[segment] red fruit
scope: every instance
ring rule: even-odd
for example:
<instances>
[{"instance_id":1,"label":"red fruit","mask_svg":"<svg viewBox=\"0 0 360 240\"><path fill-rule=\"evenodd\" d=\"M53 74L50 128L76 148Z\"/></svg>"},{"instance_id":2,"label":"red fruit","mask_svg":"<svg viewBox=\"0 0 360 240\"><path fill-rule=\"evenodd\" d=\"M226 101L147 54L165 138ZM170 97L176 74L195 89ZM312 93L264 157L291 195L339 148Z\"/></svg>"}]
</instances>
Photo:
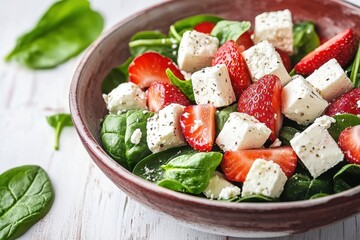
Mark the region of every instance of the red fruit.
<instances>
[{"instance_id":1,"label":"red fruit","mask_svg":"<svg viewBox=\"0 0 360 240\"><path fill-rule=\"evenodd\" d=\"M202 22L196 25L195 24L194 30L195 30L202 33L209 34L210 34L214 27L215 27L215 23L210 22L206 21L204 22Z\"/></svg>"},{"instance_id":2,"label":"red fruit","mask_svg":"<svg viewBox=\"0 0 360 240\"><path fill-rule=\"evenodd\" d=\"M241 95L238 102L238 111L246 113L253 116L261 122L265 124L272 132L269 138L270 140L274 141L277 137L282 124L283 117L281 111L281 94L282 86L281 82L277 76L273 75L266 75L253 84L248 87Z\"/></svg>"},{"instance_id":3,"label":"red fruit","mask_svg":"<svg viewBox=\"0 0 360 240\"><path fill-rule=\"evenodd\" d=\"M196 150L206 152L211 151L214 143L215 133L215 116L216 108L211 104L205 104L201 105L193 105L185 107L182 115L180 118L180 123L182 130L183 135L191 147L192 147Z\"/></svg>"},{"instance_id":4,"label":"red fruit","mask_svg":"<svg viewBox=\"0 0 360 240\"><path fill-rule=\"evenodd\" d=\"M360 125L356 125L358 126L349 127L342 131L339 137L338 143L346 158L348 162L356 164L360 164Z\"/></svg>"},{"instance_id":5,"label":"red fruit","mask_svg":"<svg viewBox=\"0 0 360 240\"><path fill-rule=\"evenodd\" d=\"M239 182L244 182L247 175L254 161L259 158L273 161L278 164L286 175L288 177L292 176L295 170L297 163L297 156L291 147L287 146L274 148L266 149L261 149L241 150L233 152L226 152L223 157L221 164L221 168L227 179L232 181Z\"/></svg>"},{"instance_id":6,"label":"red fruit","mask_svg":"<svg viewBox=\"0 0 360 240\"><path fill-rule=\"evenodd\" d=\"M150 86L154 82L160 82L171 83L167 76L165 71L168 68L180 79L184 80L184 77L178 68L171 59L170 59L155 52L147 52L135 58L129 66L129 81L135 83L140 87L144 89Z\"/></svg>"},{"instance_id":7,"label":"red fruit","mask_svg":"<svg viewBox=\"0 0 360 240\"><path fill-rule=\"evenodd\" d=\"M221 46L218 50L212 62L212 66L219 64L225 64L227 67L231 81L233 89L237 98L241 95L241 93L251 84L251 80L247 66L245 61L241 54L244 50L244 47L238 46L232 39Z\"/></svg>"},{"instance_id":8,"label":"red fruit","mask_svg":"<svg viewBox=\"0 0 360 240\"><path fill-rule=\"evenodd\" d=\"M356 88L352 90L339 97L330 103L325 115L332 116L338 113L345 113L356 114L354 115L360 114L360 106L358 102L360 101L360 88Z\"/></svg>"},{"instance_id":9,"label":"red fruit","mask_svg":"<svg viewBox=\"0 0 360 240\"><path fill-rule=\"evenodd\" d=\"M253 46L254 46L254 44L251 38L251 35L249 31L246 31L248 32L244 32L237 40L236 43L240 46L244 46L246 51L248 49Z\"/></svg>"},{"instance_id":10,"label":"red fruit","mask_svg":"<svg viewBox=\"0 0 360 240\"><path fill-rule=\"evenodd\" d=\"M279 49L276 49L276 50L279 54L282 60L283 64L284 65L286 70L288 71L286 72L290 72L292 69L291 60L288 54L285 52Z\"/></svg>"},{"instance_id":11,"label":"red fruit","mask_svg":"<svg viewBox=\"0 0 360 240\"><path fill-rule=\"evenodd\" d=\"M190 105L190 102L186 96L176 87L175 86L168 83L158 82L153 82L148 89L147 94L148 100L148 106L150 111L157 112L166 106L172 103L177 103L186 106Z\"/></svg>"},{"instance_id":12,"label":"red fruit","mask_svg":"<svg viewBox=\"0 0 360 240\"><path fill-rule=\"evenodd\" d=\"M352 29L348 29L343 32L338 34L324 43L314 50L305 56L300 62L295 65L295 69L298 74L306 75L310 74L332 58L336 59L342 67L345 67L353 58L358 46L358 40L355 34Z\"/></svg>"}]
</instances>

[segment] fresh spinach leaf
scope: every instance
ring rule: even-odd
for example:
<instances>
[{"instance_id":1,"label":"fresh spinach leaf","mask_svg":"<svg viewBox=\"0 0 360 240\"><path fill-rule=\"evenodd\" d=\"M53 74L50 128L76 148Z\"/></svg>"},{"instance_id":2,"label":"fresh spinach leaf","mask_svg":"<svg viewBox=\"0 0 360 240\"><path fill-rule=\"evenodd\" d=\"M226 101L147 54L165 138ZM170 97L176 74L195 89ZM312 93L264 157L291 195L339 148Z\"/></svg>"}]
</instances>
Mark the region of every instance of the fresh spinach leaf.
<instances>
[{"instance_id":1,"label":"fresh spinach leaf","mask_svg":"<svg viewBox=\"0 0 360 240\"><path fill-rule=\"evenodd\" d=\"M350 79L352 82L354 87L360 87L360 78L359 74L360 64L360 43L359 41L359 46L356 54L354 62L353 61L351 72Z\"/></svg>"},{"instance_id":2,"label":"fresh spinach leaf","mask_svg":"<svg viewBox=\"0 0 360 240\"><path fill-rule=\"evenodd\" d=\"M310 197L310 199L315 199L327 196L330 194L323 193L319 193L317 194L316 194Z\"/></svg>"},{"instance_id":3,"label":"fresh spinach leaf","mask_svg":"<svg viewBox=\"0 0 360 240\"><path fill-rule=\"evenodd\" d=\"M222 129L226 121L228 120L230 113L238 111L237 110L237 104L233 104L233 105L226 107L223 109L218 111L217 110L215 114L216 128L216 135L218 135Z\"/></svg>"},{"instance_id":4,"label":"fresh spinach leaf","mask_svg":"<svg viewBox=\"0 0 360 240\"><path fill-rule=\"evenodd\" d=\"M195 99L193 91L192 81L190 80L182 80L175 76L173 72L168 68L167 70L166 68L166 73L172 84L180 89L186 96L190 101L194 103L195 101Z\"/></svg>"},{"instance_id":5,"label":"fresh spinach leaf","mask_svg":"<svg viewBox=\"0 0 360 240\"><path fill-rule=\"evenodd\" d=\"M282 145L290 146L290 140L294 137L296 133L300 133L300 131L292 127L287 126L283 126L280 131L279 138L282 143Z\"/></svg>"},{"instance_id":6,"label":"fresh spinach leaf","mask_svg":"<svg viewBox=\"0 0 360 240\"><path fill-rule=\"evenodd\" d=\"M274 199L266 196L260 195L250 195L248 196L242 197L237 200L236 202L273 202L276 200Z\"/></svg>"},{"instance_id":7,"label":"fresh spinach leaf","mask_svg":"<svg viewBox=\"0 0 360 240\"><path fill-rule=\"evenodd\" d=\"M247 21L237 22L239 21L232 21L222 20L217 23L213 29L211 33L211 35L217 37L219 40L221 45L230 40L232 40L237 41L237 40L242 34L250 29L251 25L251 23Z\"/></svg>"},{"instance_id":8,"label":"fresh spinach leaf","mask_svg":"<svg viewBox=\"0 0 360 240\"><path fill-rule=\"evenodd\" d=\"M73 126L73 123L70 114L60 113L61 114L57 114L49 116L46 117L47 121L50 126L54 128L55 132L55 137L54 146L55 150L59 150L59 141L61 133L64 127L68 127Z\"/></svg>"},{"instance_id":9,"label":"fresh spinach leaf","mask_svg":"<svg viewBox=\"0 0 360 240\"><path fill-rule=\"evenodd\" d=\"M312 51L320 45L320 41L313 22L307 21L306 21L294 24L293 29L293 43L294 51L292 56L291 57L292 64L294 65L300 61L305 55Z\"/></svg>"},{"instance_id":10,"label":"fresh spinach leaf","mask_svg":"<svg viewBox=\"0 0 360 240\"><path fill-rule=\"evenodd\" d=\"M54 3L45 14L41 18L32 30L18 38L15 47L5 58L6 61L15 60L21 64L34 69L41 69L52 68L62 63L75 56L85 49L101 33L104 24L102 16L99 13L92 10L87 0L64 0Z\"/></svg>"},{"instance_id":11,"label":"fresh spinach leaf","mask_svg":"<svg viewBox=\"0 0 360 240\"><path fill-rule=\"evenodd\" d=\"M328 130L328 131L335 141L338 141L338 139L340 135L340 133L348 127L359 125L360 125L360 117L356 116L358 115L348 114L339 114L332 117L337 121L334 123L332 123L332 124Z\"/></svg>"},{"instance_id":12,"label":"fresh spinach leaf","mask_svg":"<svg viewBox=\"0 0 360 240\"><path fill-rule=\"evenodd\" d=\"M29 229L33 225L45 216L49 211L52 205L54 198L54 191L50 180L45 171L40 166L26 166L16 167L5 172L0 175L0 239L6 240L15 239L19 237Z\"/></svg>"},{"instance_id":13,"label":"fresh spinach leaf","mask_svg":"<svg viewBox=\"0 0 360 240\"><path fill-rule=\"evenodd\" d=\"M334 192L336 193L344 191L356 186L360 185L360 165L354 164L348 164L344 166L334 175L333 179L334 183Z\"/></svg>"}]
</instances>

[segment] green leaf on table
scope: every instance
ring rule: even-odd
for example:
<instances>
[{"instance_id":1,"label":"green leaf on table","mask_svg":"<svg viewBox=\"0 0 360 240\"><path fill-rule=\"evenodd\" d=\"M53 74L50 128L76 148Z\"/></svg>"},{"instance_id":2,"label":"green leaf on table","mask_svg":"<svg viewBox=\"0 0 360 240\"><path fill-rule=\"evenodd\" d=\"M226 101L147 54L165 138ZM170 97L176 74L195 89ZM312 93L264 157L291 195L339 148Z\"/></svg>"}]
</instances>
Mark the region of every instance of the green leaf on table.
<instances>
[{"instance_id":1,"label":"green leaf on table","mask_svg":"<svg viewBox=\"0 0 360 240\"><path fill-rule=\"evenodd\" d=\"M6 61L15 60L19 63L33 69L45 69L55 67L78 54L91 44L102 31L104 25L102 16L99 13L92 10L87 0L62 0L53 4L41 18L32 30L26 33L18 38L15 47L5 58Z\"/></svg>"},{"instance_id":2,"label":"green leaf on table","mask_svg":"<svg viewBox=\"0 0 360 240\"><path fill-rule=\"evenodd\" d=\"M221 45L230 40L232 40L237 41L237 40L242 34L250 29L251 25L251 23L247 21L237 22L239 21L234 21L222 20L217 23L213 29L211 33L211 35L217 37L219 40Z\"/></svg>"},{"instance_id":3,"label":"green leaf on table","mask_svg":"<svg viewBox=\"0 0 360 240\"><path fill-rule=\"evenodd\" d=\"M50 179L44 170L38 166L28 166L16 167L5 172L0 175L0 239L5 240L16 239L26 232L29 228L45 216L49 211L52 205L54 198L54 191Z\"/></svg>"},{"instance_id":4,"label":"green leaf on table","mask_svg":"<svg viewBox=\"0 0 360 240\"><path fill-rule=\"evenodd\" d=\"M344 191L357 186L360 185L360 165L354 164L348 164L344 166L334 175L333 179L334 183L334 192L336 193Z\"/></svg>"},{"instance_id":5,"label":"green leaf on table","mask_svg":"<svg viewBox=\"0 0 360 240\"><path fill-rule=\"evenodd\" d=\"M281 128L279 135L279 139L282 143L282 145L290 146L290 141L295 135L296 134L301 132L299 130L292 127L286 126L285 126Z\"/></svg>"},{"instance_id":6,"label":"green leaf on table","mask_svg":"<svg viewBox=\"0 0 360 240\"><path fill-rule=\"evenodd\" d=\"M350 76L350 80L352 81L354 87L360 87L360 72L359 74L360 66L360 43L359 41L359 46L353 63L352 64L351 72Z\"/></svg>"},{"instance_id":7,"label":"green leaf on table","mask_svg":"<svg viewBox=\"0 0 360 240\"><path fill-rule=\"evenodd\" d=\"M47 116L46 118L49 125L54 128L55 134L54 146L55 150L59 150L59 141L61 133L64 127L68 127L73 126L73 123L70 114L60 113L61 114L50 115L52 116Z\"/></svg>"},{"instance_id":8,"label":"green leaf on table","mask_svg":"<svg viewBox=\"0 0 360 240\"><path fill-rule=\"evenodd\" d=\"M167 70L166 68L166 73L171 83L182 91L191 102L195 102L195 98L194 96L192 83L191 79L189 80L183 80L179 79L169 68Z\"/></svg>"},{"instance_id":9,"label":"green leaf on table","mask_svg":"<svg viewBox=\"0 0 360 240\"><path fill-rule=\"evenodd\" d=\"M238 111L237 110L237 104L233 104L233 105L226 107L221 110L216 111L215 115L216 127L216 135L218 135L222 129L227 120L228 120L230 113Z\"/></svg>"},{"instance_id":10,"label":"green leaf on table","mask_svg":"<svg viewBox=\"0 0 360 240\"><path fill-rule=\"evenodd\" d=\"M328 130L328 131L335 141L338 141L339 135L340 137L340 133L348 127L359 125L360 125L360 117L356 116L358 115L350 114L340 114L338 115L334 115L333 117L336 121L334 124L333 122Z\"/></svg>"}]
</instances>

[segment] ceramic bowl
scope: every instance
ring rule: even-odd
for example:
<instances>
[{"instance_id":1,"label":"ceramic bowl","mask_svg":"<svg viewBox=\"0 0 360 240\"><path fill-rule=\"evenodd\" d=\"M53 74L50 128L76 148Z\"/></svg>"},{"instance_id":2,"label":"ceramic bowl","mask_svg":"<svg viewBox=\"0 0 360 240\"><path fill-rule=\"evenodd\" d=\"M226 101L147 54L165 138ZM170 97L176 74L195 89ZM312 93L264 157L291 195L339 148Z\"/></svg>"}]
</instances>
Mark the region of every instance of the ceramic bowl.
<instances>
[{"instance_id":1,"label":"ceramic bowl","mask_svg":"<svg viewBox=\"0 0 360 240\"><path fill-rule=\"evenodd\" d=\"M309 20L316 22L319 34L324 38L328 38L347 28L353 28L359 35L360 31L360 8L335 0L266 0L209 0L203 1L183 0L181 1L168 1L145 10L134 15L119 23L102 35L87 51L77 69L72 81L70 93L70 106L74 123L82 142L92 159L104 173L110 179L123 191L136 201L159 212L164 213L190 226L207 232L231 236L254 237L263 237L278 236L307 231L312 228L319 227L353 215L360 211L360 186L341 193L313 200L279 203L229 203L209 200L176 192L157 186L134 175L114 161L101 147L99 138L100 122L105 115L106 111L101 91L101 82L111 69L124 61L129 56L128 43L131 36L138 31L157 29L167 33L170 24L179 19L196 14L205 13L220 15L226 19L254 21L255 16L265 11L288 9L292 12L294 21Z\"/></svg>"}]
</instances>

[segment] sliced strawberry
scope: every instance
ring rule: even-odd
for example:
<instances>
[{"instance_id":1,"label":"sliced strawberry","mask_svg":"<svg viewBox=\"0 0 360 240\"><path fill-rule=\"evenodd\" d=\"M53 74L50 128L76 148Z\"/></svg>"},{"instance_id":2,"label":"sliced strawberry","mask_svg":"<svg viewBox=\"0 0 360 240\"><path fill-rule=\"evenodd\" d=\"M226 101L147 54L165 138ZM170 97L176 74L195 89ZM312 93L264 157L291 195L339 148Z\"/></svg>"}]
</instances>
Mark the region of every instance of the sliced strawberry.
<instances>
[{"instance_id":1,"label":"sliced strawberry","mask_svg":"<svg viewBox=\"0 0 360 240\"><path fill-rule=\"evenodd\" d=\"M128 69L129 73L129 81L136 84L140 87L144 89L150 86L154 82L160 82L171 83L167 76L165 71L168 68L180 79L184 80L184 77L178 68L172 60L155 52L147 52L141 55L140 55L133 60Z\"/></svg>"},{"instance_id":2,"label":"sliced strawberry","mask_svg":"<svg viewBox=\"0 0 360 240\"><path fill-rule=\"evenodd\" d=\"M148 105L150 111L157 112L166 106L172 103L177 103L186 106L190 105L190 101L188 99L178 88L173 85L169 83L159 82L155 82L150 85L150 86L147 91Z\"/></svg>"},{"instance_id":3,"label":"sliced strawberry","mask_svg":"<svg viewBox=\"0 0 360 240\"><path fill-rule=\"evenodd\" d=\"M345 113L356 114L354 115L360 114L360 88L356 88L348 92L331 102L326 112L326 115L331 116L332 116L338 113Z\"/></svg>"},{"instance_id":4,"label":"sliced strawberry","mask_svg":"<svg viewBox=\"0 0 360 240\"><path fill-rule=\"evenodd\" d=\"M283 64L284 65L286 70L288 71L286 72L290 72L292 69L291 60L288 54L285 52L279 49L276 49L276 50L279 54L282 60Z\"/></svg>"},{"instance_id":5,"label":"sliced strawberry","mask_svg":"<svg viewBox=\"0 0 360 240\"><path fill-rule=\"evenodd\" d=\"M213 29L214 28L216 24L211 22L205 21L206 22L202 22L196 25L195 24L194 30L195 30L202 33L209 34L210 34Z\"/></svg>"},{"instance_id":6,"label":"sliced strawberry","mask_svg":"<svg viewBox=\"0 0 360 240\"><path fill-rule=\"evenodd\" d=\"M351 61L354 56L357 49L358 44L358 40L355 34L352 29L348 29L338 34L324 43L314 50L305 56L300 62L295 65L295 69L298 74L306 75L310 74L332 58L336 59L343 68Z\"/></svg>"},{"instance_id":7,"label":"sliced strawberry","mask_svg":"<svg viewBox=\"0 0 360 240\"><path fill-rule=\"evenodd\" d=\"M215 116L216 108L211 104L205 104L201 105L193 105L185 107L182 115L180 119L180 123L182 130L183 135L191 147L192 147L196 150L206 152L211 151L214 143L215 133Z\"/></svg>"},{"instance_id":8,"label":"sliced strawberry","mask_svg":"<svg viewBox=\"0 0 360 240\"><path fill-rule=\"evenodd\" d=\"M356 125L358 126L349 127L342 131L339 137L338 143L346 158L348 162L356 164L360 164L360 125Z\"/></svg>"},{"instance_id":9,"label":"sliced strawberry","mask_svg":"<svg viewBox=\"0 0 360 240\"><path fill-rule=\"evenodd\" d=\"M281 94L282 86L281 82L277 76L273 75L266 75L253 84L248 87L241 95L238 102L238 111L243 112L255 117L261 122L265 124L272 132L269 138L273 142L277 137L282 124L283 117L281 111Z\"/></svg>"},{"instance_id":10,"label":"sliced strawberry","mask_svg":"<svg viewBox=\"0 0 360 240\"><path fill-rule=\"evenodd\" d=\"M232 39L220 47L217 52L212 62L212 66L219 64L224 64L227 66L233 89L237 98L241 95L241 93L251 84L251 80L247 66L245 61L241 54L244 50L244 47L238 46Z\"/></svg>"},{"instance_id":11,"label":"sliced strawberry","mask_svg":"<svg viewBox=\"0 0 360 240\"><path fill-rule=\"evenodd\" d=\"M273 161L278 164L286 175L288 177L292 176L295 170L297 163L297 156L291 147L287 146L280 147L267 149L261 149L241 150L233 152L226 152L223 157L221 164L221 168L227 179L232 181L239 182L244 182L247 175L254 161L259 158Z\"/></svg>"},{"instance_id":12,"label":"sliced strawberry","mask_svg":"<svg viewBox=\"0 0 360 240\"><path fill-rule=\"evenodd\" d=\"M254 46L254 44L251 38L251 35L249 31L246 32L245 32L237 39L236 43L240 46L244 46L245 50L249 49L250 47Z\"/></svg>"}]
</instances>

